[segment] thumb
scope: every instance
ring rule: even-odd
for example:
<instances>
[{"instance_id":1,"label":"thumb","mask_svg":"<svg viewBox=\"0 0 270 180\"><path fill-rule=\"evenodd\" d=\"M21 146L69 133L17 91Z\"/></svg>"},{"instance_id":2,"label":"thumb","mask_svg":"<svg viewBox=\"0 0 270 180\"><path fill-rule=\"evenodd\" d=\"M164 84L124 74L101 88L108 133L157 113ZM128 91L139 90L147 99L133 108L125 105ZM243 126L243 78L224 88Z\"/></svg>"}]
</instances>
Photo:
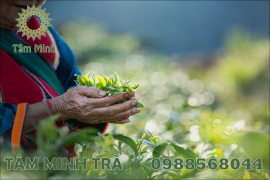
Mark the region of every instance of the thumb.
<instances>
[{"instance_id":1,"label":"thumb","mask_svg":"<svg viewBox=\"0 0 270 180\"><path fill-rule=\"evenodd\" d=\"M104 91L94 87L80 86L78 87L77 87L79 91L78 91L80 95L93 97L94 98L100 98L105 96L108 94Z\"/></svg>"}]
</instances>

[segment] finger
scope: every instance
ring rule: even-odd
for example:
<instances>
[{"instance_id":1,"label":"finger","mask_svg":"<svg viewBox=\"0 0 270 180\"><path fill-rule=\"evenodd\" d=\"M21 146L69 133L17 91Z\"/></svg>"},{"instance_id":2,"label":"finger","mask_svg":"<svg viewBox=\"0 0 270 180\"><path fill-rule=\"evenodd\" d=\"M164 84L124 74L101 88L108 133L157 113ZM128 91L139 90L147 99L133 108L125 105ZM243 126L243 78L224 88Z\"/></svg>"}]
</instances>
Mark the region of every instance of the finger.
<instances>
[{"instance_id":1,"label":"finger","mask_svg":"<svg viewBox=\"0 0 270 180\"><path fill-rule=\"evenodd\" d=\"M135 92L130 90L129 91L130 95L128 96L135 96Z\"/></svg>"},{"instance_id":2,"label":"finger","mask_svg":"<svg viewBox=\"0 0 270 180\"><path fill-rule=\"evenodd\" d=\"M130 109L135 106L136 106L137 102L136 100L129 100L125 102L124 103L112 105L108 107L104 107L96 108L93 110L93 113L94 115L109 116L107 115L111 116L115 115L119 113L124 112Z\"/></svg>"},{"instance_id":3,"label":"finger","mask_svg":"<svg viewBox=\"0 0 270 180\"><path fill-rule=\"evenodd\" d=\"M110 116L109 119L111 119L110 123L111 122L112 122L118 119L123 118L125 117L134 115L140 112L140 109L135 107L131 108L130 110L123 112L119 113L115 115Z\"/></svg>"},{"instance_id":4,"label":"finger","mask_svg":"<svg viewBox=\"0 0 270 180\"><path fill-rule=\"evenodd\" d=\"M124 94L116 95L117 96L114 95L109 97L109 96L103 98L93 99L92 98L91 104L92 104L96 107L107 107L111 105L121 101L128 97L128 94L126 93L122 93Z\"/></svg>"},{"instance_id":5,"label":"finger","mask_svg":"<svg viewBox=\"0 0 270 180\"><path fill-rule=\"evenodd\" d=\"M135 92L131 91L128 92L130 92L129 99L133 99L131 98L135 97Z\"/></svg>"},{"instance_id":6,"label":"finger","mask_svg":"<svg viewBox=\"0 0 270 180\"><path fill-rule=\"evenodd\" d=\"M76 87L77 90L80 95L93 97L94 98L99 98L104 97L108 94L106 92L97 88L93 87L81 86L77 86L79 87Z\"/></svg>"},{"instance_id":7,"label":"finger","mask_svg":"<svg viewBox=\"0 0 270 180\"><path fill-rule=\"evenodd\" d=\"M123 119L125 120L115 121L117 122L113 122L111 123L118 124L122 124L129 123L131 121L128 119Z\"/></svg>"},{"instance_id":8,"label":"finger","mask_svg":"<svg viewBox=\"0 0 270 180\"><path fill-rule=\"evenodd\" d=\"M130 99L136 96L134 95L136 94L134 94L130 96Z\"/></svg>"}]
</instances>

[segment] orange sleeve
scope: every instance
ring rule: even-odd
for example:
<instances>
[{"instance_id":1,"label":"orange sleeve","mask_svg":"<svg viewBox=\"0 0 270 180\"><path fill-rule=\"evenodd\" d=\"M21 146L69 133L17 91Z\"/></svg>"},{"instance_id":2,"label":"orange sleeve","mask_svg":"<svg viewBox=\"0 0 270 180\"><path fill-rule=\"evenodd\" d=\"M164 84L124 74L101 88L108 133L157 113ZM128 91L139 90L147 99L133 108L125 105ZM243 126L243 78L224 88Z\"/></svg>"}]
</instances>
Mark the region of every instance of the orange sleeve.
<instances>
[{"instance_id":1,"label":"orange sleeve","mask_svg":"<svg viewBox=\"0 0 270 180\"><path fill-rule=\"evenodd\" d=\"M11 137L11 142L12 152L14 152L14 148L20 148L20 145L22 130L24 122L24 120L27 108L27 103L22 103L17 106L17 111L15 116L14 123L12 130Z\"/></svg>"}]
</instances>

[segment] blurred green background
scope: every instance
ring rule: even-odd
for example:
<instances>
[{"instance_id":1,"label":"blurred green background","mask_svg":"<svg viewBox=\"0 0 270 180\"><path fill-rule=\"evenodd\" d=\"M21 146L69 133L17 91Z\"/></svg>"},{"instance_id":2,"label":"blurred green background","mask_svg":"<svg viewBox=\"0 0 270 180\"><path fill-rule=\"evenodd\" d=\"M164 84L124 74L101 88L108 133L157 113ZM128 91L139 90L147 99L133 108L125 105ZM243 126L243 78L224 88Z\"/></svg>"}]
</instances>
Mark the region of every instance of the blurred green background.
<instances>
[{"instance_id":1,"label":"blurred green background","mask_svg":"<svg viewBox=\"0 0 270 180\"><path fill-rule=\"evenodd\" d=\"M143 45L140 38L131 34L113 34L100 25L86 22L70 21L62 26L59 30L62 36L70 46L76 55L78 64L83 74L90 71L98 75L106 75L113 78L114 70L124 80L133 79L131 84L140 84L136 94L137 100L145 105L139 114L132 117L130 123L123 125L110 124L107 133L127 135L132 138L140 137L148 130L154 134L161 136L162 140L173 141L182 147L191 149L201 158L208 158L213 157L238 158L241 162L248 158L254 159L262 157L265 170L269 169L269 38L257 36L237 27L228 32L228 36L222 47L212 55L211 59L204 60L199 56L189 56L189 58L177 58L165 55ZM234 174L234 177L245 178L256 178L268 177L269 174L260 176L247 171L234 172L228 169L225 174ZM215 178L220 176L205 171L198 174L192 178ZM256 134L250 133L244 134L248 131ZM167 155L171 153L164 151Z\"/></svg>"},{"instance_id":2,"label":"blurred green background","mask_svg":"<svg viewBox=\"0 0 270 180\"><path fill-rule=\"evenodd\" d=\"M252 130L269 134L269 38L257 38L239 29L232 30L222 48L215 54L213 58L205 63L198 57L188 61L182 61L148 49L142 45L139 38L131 34L111 34L100 25L83 22L69 22L61 27L60 31L62 36L74 51L79 67L84 74L90 71L100 75L104 74L111 78L115 70L122 79L133 79L131 83L140 83L136 96L145 106L139 114L131 118L131 123L124 125L110 125L108 132L123 133L131 137L140 135L147 129L156 134L160 134L165 139L173 139L180 142L199 144L207 140L218 140L224 142L227 138L226 133L238 129ZM206 129L212 128L220 135L212 134ZM223 134L221 129L228 129Z\"/></svg>"}]
</instances>

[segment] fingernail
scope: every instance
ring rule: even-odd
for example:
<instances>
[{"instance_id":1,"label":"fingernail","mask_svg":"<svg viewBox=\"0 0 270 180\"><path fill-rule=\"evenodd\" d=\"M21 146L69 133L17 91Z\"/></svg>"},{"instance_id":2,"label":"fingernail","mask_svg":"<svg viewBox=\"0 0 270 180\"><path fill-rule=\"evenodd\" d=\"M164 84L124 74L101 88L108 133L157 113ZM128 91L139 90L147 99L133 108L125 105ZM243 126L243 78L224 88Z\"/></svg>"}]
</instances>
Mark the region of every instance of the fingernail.
<instances>
[{"instance_id":1,"label":"fingernail","mask_svg":"<svg viewBox=\"0 0 270 180\"><path fill-rule=\"evenodd\" d=\"M140 108L136 108L137 113L141 112L140 111Z\"/></svg>"},{"instance_id":2,"label":"fingernail","mask_svg":"<svg viewBox=\"0 0 270 180\"><path fill-rule=\"evenodd\" d=\"M122 121L120 122L122 123L127 123L131 121L127 119Z\"/></svg>"},{"instance_id":3,"label":"fingernail","mask_svg":"<svg viewBox=\"0 0 270 180\"><path fill-rule=\"evenodd\" d=\"M104 91L99 91L99 95L102 96L106 96L107 93Z\"/></svg>"},{"instance_id":4,"label":"fingernail","mask_svg":"<svg viewBox=\"0 0 270 180\"><path fill-rule=\"evenodd\" d=\"M124 93L123 97L126 98L128 97L128 94L126 93Z\"/></svg>"},{"instance_id":5,"label":"fingernail","mask_svg":"<svg viewBox=\"0 0 270 180\"><path fill-rule=\"evenodd\" d=\"M136 101L132 101L131 104L131 106L135 106L137 104Z\"/></svg>"},{"instance_id":6,"label":"fingernail","mask_svg":"<svg viewBox=\"0 0 270 180\"><path fill-rule=\"evenodd\" d=\"M138 100L134 97L133 96L132 100L136 101Z\"/></svg>"},{"instance_id":7,"label":"fingernail","mask_svg":"<svg viewBox=\"0 0 270 180\"><path fill-rule=\"evenodd\" d=\"M130 111L133 113L137 113L137 108L134 108Z\"/></svg>"}]
</instances>

